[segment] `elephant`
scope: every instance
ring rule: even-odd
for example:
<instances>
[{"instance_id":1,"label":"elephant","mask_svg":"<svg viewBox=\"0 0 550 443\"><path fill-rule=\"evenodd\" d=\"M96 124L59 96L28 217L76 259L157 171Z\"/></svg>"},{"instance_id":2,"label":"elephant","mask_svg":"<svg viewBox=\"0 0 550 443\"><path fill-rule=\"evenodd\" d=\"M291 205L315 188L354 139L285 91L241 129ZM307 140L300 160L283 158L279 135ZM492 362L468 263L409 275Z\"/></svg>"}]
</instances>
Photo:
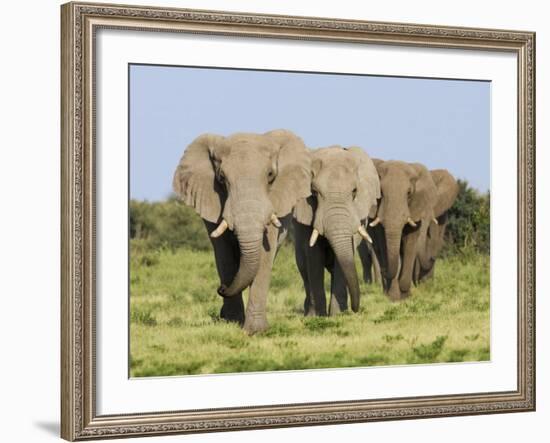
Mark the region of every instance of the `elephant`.
<instances>
[{"instance_id":1,"label":"elephant","mask_svg":"<svg viewBox=\"0 0 550 443\"><path fill-rule=\"evenodd\" d=\"M376 283L377 284L382 284L382 279L380 265L374 249L374 244L367 242L361 242L358 247L357 251L359 255L363 270L363 281L368 284Z\"/></svg>"},{"instance_id":2,"label":"elephant","mask_svg":"<svg viewBox=\"0 0 550 443\"><path fill-rule=\"evenodd\" d=\"M437 189L430 173L426 167L418 163L409 163L394 160L386 161L375 159L374 162L380 179L381 195L377 210L376 217L368 224L368 231L374 241L373 246L380 263L383 287L391 301L396 301L409 297L415 261L417 258L421 265L427 267L429 262L425 249L419 249L417 244L423 244L430 222L435 219L434 209L437 196Z\"/></svg>"},{"instance_id":3,"label":"elephant","mask_svg":"<svg viewBox=\"0 0 550 443\"><path fill-rule=\"evenodd\" d=\"M220 318L239 323L249 335L269 329L266 314L267 298L273 264L278 247L286 236L292 217L291 213L297 201L310 196L310 157L302 140L290 131L279 129L262 134L238 133L226 137L218 135L206 134L200 136L187 147L174 173L173 190L184 203L194 208L203 220L212 244L220 283L217 293L224 298ZM246 288L250 288L245 314L242 293Z\"/></svg>"},{"instance_id":4,"label":"elephant","mask_svg":"<svg viewBox=\"0 0 550 443\"><path fill-rule=\"evenodd\" d=\"M434 214L435 218L430 222L425 240L425 244L419 246L420 251L423 247L429 259L427 267L423 267L419 259L416 260L414 269L413 278L414 283L417 284L433 276L436 259L444 245L444 239L447 223L448 225L448 211L454 203L459 193L459 186L455 178L446 169L438 169L436 170L431 170L430 173L437 189L437 199L434 208Z\"/></svg>"},{"instance_id":5,"label":"elephant","mask_svg":"<svg viewBox=\"0 0 550 443\"><path fill-rule=\"evenodd\" d=\"M374 216L380 194L380 185L376 170L369 156L359 147L342 148L338 145L311 150L311 189L312 195L299 201L294 210L295 257L299 271L302 277L305 291L304 312L306 316L327 316L326 298L324 284L324 269L328 270L331 276L331 294L328 315L335 315L348 309L348 289L349 291L352 311L357 312L360 304L360 289L354 259L354 251L358 244L365 241L371 241L364 224L370 214Z\"/></svg>"}]
</instances>

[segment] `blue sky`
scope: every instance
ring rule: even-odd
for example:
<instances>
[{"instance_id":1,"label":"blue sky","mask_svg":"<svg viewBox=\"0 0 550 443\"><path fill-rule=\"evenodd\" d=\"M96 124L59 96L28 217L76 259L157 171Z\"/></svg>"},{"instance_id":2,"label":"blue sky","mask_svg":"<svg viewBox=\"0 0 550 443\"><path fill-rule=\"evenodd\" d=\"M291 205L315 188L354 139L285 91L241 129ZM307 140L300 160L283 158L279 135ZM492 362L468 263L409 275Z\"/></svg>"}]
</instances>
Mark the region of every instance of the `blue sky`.
<instances>
[{"instance_id":1,"label":"blue sky","mask_svg":"<svg viewBox=\"0 0 550 443\"><path fill-rule=\"evenodd\" d=\"M372 157L424 163L429 169L445 168L458 178L465 179L474 187L483 192L490 188L490 83L479 81L446 80L329 74L318 74L132 65L130 71L130 198L153 201L165 199L170 193L173 173L185 147L199 135L206 132L228 135L235 132L264 132L279 128L290 129L303 138L308 147L319 147L333 144L361 146Z\"/></svg>"}]
</instances>

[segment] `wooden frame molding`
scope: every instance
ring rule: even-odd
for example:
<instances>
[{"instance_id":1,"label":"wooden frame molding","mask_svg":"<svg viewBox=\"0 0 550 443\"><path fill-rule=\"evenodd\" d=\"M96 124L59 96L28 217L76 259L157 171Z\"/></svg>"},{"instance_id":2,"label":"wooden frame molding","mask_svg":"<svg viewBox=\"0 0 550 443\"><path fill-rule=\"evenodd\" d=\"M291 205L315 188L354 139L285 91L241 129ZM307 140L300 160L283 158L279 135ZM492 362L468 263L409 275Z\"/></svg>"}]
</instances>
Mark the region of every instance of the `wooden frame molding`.
<instances>
[{"instance_id":1,"label":"wooden frame molding","mask_svg":"<svg viewBox=\"0 0 550 443\"><path fill-rule=\"evenodd\" d=\"M62 91L61 104L62 176L61 235L62 239L61 350L61 436L70 441L100 438L267 428L495 413L535 410L535 34L531 32L478 29L425 25L370 22L335 19L261 15L257 14L82 3L76 2L61 6L61 71ZM95 411L95 181L94 158L95 152L94 121L95 117L94 34L100 28L275 38L454 48L512 52L517 55L518 70L518 378L516 391L457 395L314 403L137 414L98 416Z\"/></svg>"}]
</instances>

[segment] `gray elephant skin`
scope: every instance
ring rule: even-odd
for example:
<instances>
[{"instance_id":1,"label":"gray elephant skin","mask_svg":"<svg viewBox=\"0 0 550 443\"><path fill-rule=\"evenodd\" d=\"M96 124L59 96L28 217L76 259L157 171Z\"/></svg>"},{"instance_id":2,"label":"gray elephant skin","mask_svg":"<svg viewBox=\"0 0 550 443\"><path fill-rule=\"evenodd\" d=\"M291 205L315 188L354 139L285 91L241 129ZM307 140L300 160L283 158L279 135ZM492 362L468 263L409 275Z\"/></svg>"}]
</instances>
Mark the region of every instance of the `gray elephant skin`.
<instances>
[{"instance_id":1,"label":"gray elephant skin","mask_svg":"<svg viewBox=\"0 0 550 443\"><path fill-rule=\"evenodd\" d=\"M227 137L208 134L200 136L187 147L174 174L173 189L184 203L194 208L203 220L212 242L220 284L218 292L223 298L221 317L227 320L239 322L250 335L268 329L266 306L272 268L277 249L287 232L291 219L291 212L297 201L310 196L310 157L302 140L288 130L276 130L263 134L238 133ZM245 314L242 293L246 288L250 288Z\"/></svg>"},{"instance_id":2,"label":"gray elephant skin","mask_svg":"<svg viewBox=\"0 0 550 443\"><path fill-rule=\"evenodd\" d=\"M324 283L324 272L326 268L331 275L331 293L328 314L334 315L347 309L349 289L352 310L357 313L360 302L359 284L354 259L355 248L368 237L364 224L370 214L374 216L380 194L380 186L378 176L372 160L362 149L357 147L345 148L337 146L311 150L311 196L298 202L294 211L295 254L297 265L304 283L305 293L304 311L306 316L316 315L321 316L327 315L326 298Z\"/></svg>"},{"instance_id":3,"label":"gray elephant skin","mask_svg":"<svg viewBox=\"0 0 550 443\"><path fill-rule=\"evenodd\" d=\"M400 300L409 296L415 262L417 259L423 267L428 268L430 261L425 249L417 245L425 245L426 234L431 221L435 218L434 209L437 197L437 189L430 173L426 167L418 163L408 163L401 161L384 161L376 159L374 162L380 179L381 194L376 217L369 225L369 232L374 240L374 248L380 264L384 289L392 301Z\"/></svg>"},{"instance_id":4,"label":"gray elephant skin","mask_svg":"<svg viewBox=\"0 0 550 443\"><path fill-rule=\"evenodd\" d=\"M455 178L446 169L439 169L429 171L436 186L437 194L434 210L435 219L430 221L425 240L425 245L418 245L421 252L423 248L428 259L424 264L429 266L422 266L420 259L416 259L413 277L414 284L418 284L423 281L432 277L434 273L436 259L445 244L444 238L448 221L448 211L454 203L459 193L459 186Z\"/></svg>"}]
</instances>

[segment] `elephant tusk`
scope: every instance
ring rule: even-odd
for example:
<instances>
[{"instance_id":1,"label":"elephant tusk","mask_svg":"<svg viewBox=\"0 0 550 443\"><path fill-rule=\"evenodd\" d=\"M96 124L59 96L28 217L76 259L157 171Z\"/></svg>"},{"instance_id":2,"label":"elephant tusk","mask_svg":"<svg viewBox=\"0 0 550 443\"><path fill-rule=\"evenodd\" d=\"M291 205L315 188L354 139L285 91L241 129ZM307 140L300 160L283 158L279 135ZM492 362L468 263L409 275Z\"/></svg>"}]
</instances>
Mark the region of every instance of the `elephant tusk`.
<instances>
[{"instance_id":1,"label":"elephant tusk","mask_svg":"<svg viewBox=\"0 0 550 443\"><path fill-rule=\"evenodd\" d=\"M408 217L407 220L407 222L410 226L415 227L418 225L413 221L411 217Z\"/></svg>"},{"instance_id":2,"label":"elephant tusk","mask_svg":"<svg viewBox=\"0 0 550 443\"><path fill-rule=\"evenodd\" d=\"M374 227L377 226L380 222L380 221L379 217L376 217L369 225L370 227Z\"/></svg>"},{"instance_id":3,"label":"elephant tusk","mask_svg":"<svg viewBox=\"0 0 550 443\"><path fill-rule=\"evenodd\" d=\"M437 225L439 224L437 219L435 217L431 220Z\"/></svg>"},{"instance_id":4,"label":"elephant tusk","mask_svg":"<svg viewBox=\"0 0 550 443\"><path fill-rule=\"evenodd\" d=\"M228 224L225 219L223 219L216 229L210 234L210 237L213 238L217 238L223 234L227 229L228 228Z\"/></svg>"},{"instance_id":5,"label":"elephant tusk","mask_svg":"<svg viewBox=\"0 0 550 443\"><path fill-rule=\"evenodd\" d=\"M361 225L360 225L358 229L359 234L367 241L372 244L373 243L372 239L367 232L365 228Z\"/></svg>"},{"instance_id":6,"label":"elephant tusk","mask_svg":"<svg viewBox=\"0 0 550 443\"><path fill-rule=\"evenodd\" d=\"M276 213L273 213L270 218L271 222L275 227L280 228L282 227L282 225L280 221L275 214Z\"/></svg>"},{"instance_id":7,"label":"elephant tusk","mask_svg":"<svg viewBox=\"0 0 550 443\"><path fill-rule=\"evenodd\" d=\"M313 247L315 244L317 240L319 235L319 231L317 229L313 229L310 239L309 244L310 247Z\"/></svg>"}]
</instances>

